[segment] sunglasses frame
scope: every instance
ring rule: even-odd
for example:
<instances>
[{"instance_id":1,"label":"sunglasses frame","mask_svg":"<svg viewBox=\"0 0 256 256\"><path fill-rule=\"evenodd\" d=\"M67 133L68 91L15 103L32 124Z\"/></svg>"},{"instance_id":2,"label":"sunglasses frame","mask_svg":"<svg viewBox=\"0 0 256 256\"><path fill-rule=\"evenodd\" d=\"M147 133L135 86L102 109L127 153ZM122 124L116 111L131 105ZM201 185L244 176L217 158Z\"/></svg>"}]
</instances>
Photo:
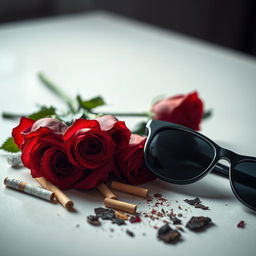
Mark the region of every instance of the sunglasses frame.
<instances>
[{"instance_id":1,"label":"sunglasses frame","mask_svg":"<svg viewBox=\"0 0 256 256\"><path fill-rule=\"evenodd\" d=\"M240 155L222 147L221 147L207 137L196 131L190 128L180 125L168 122L157 120L149 120L146 126L146 130L147 138L144 148L144 157L146 164L150 171L162 180L171 183L180 185L184 185L193 183L201 179L215 169L218 173L218 169L221 168L226 167L225 174L228 172L229 180L232 190L235 195L241 203L252 209L256 212L256 207L251 205L246 202L240 197L233 184L233 177L235 169L233 167L240 163L250 161L256 161L256 157ZM193 178L185 180L176 180L163 176L156 171L152 169L148 163L147 158L149 146L156 134L163 130L167 130L169 129L183 131L191 134L202 139L202 140L206 142L213 148L214 152L214 156L212 161L208 167L200 174ZM218 163L221 159L227 160L231 166L227 167Z\"/></svg>"}]
</instances>

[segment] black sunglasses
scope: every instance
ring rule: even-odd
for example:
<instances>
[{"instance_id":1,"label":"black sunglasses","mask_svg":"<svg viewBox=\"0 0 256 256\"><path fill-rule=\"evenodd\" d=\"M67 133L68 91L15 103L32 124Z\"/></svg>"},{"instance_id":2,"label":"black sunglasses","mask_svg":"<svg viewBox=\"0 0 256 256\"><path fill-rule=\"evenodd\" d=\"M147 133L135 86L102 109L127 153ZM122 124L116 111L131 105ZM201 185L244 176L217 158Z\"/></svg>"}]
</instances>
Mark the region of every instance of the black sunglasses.
<instances>
[{"instance_id":1,"label":"black sunglasses","mask_svg":"<svg viewBox=\"0 0 256 256\"><path fill-rule=\"evenodd\" d=\"M148 137L144 149L144 153L145 161L148 167L156 176L165 181L176 184L187 184L192 183L200 179L213 170L225 175L228 175L232 189L235 195L243 204L256 211L256 158L254 157L239 155L229 150L222 148L205 136L189 128L179 125L167 122L155 120L152 120L147 123L147 131ZM221 159L229 160L230 168L217 162Z\"/></svg>"}]
</instances>

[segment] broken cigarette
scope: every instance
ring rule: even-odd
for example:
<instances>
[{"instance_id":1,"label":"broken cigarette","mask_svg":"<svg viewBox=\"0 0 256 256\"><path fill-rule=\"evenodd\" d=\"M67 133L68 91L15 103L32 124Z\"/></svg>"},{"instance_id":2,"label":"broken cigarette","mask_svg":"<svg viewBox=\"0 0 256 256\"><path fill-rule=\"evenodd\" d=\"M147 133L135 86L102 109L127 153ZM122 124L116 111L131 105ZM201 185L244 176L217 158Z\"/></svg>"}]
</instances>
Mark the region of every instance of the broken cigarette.
<instances>
[{"instance_id":1,"label":"broken cigarette","mask_svg":"<svg viewBox=\"0 0 256 256\"><path fill-rule=\"evenodd\" d=\"M14 189L18 191L21 191L34 196L50 201L54 201L55 196L54 192L52 192L41 187L29 184L26 182L12 178L6 177L4 180L4 184L8 187Z\"/></svg>"},{"instance_id":2,"label":"broken cigarette","mask_svg":"<svg viewBox=\"0 0 256 256\"><path fill-rule=\"evenodd\" d=\"M114 181L111 184L111 188L119 191L128 193L134 195L146 198L148 197L149 190L147 189L135 186L122 183Z\"/></svg>"},{"instance_id":3,"label":"broken cigarette","mask_svg":"<svg viewBox=\"0 0 256 256\"><path fill-rule=\"evenodd\" d=\"M128 215L126 213L119 211L116 210L115 213L115 217L120 219L127 220L128 220Z\"/></svg>"},{"instance_id":4,"label":"broken cigarette","mask_svg":"<svg viewBox=\"0 0 256 256\"><path fill-rule=\"evenodd\" d=\"M14 153L10 154L8 157L7 155L7 160L8 164L12 167L17 167L22 165L21 154L22 153L17 153L15 154Z\"/></svg>"},{"instance_id":5,"label":"broken cigarette","mask_svg":"<svg viewBox=\"0 0 256 256\"><path fill-rule=\"evenodd\" d=\"M97 188L102 194L105 198L117 199L116 195L112 193L112 191L108 188L106 184L103 183L99 185L98 184Z\"/></svg>"},{"instance_id":6,"label":"broken cigarette","mask_svg":"<svg viewBox=\"0 0 256 256\"><path fill-rule=\"evenodd\" d=\"M72 209L74 205L73 201L69 198L58 188L54 185L48 181L43 177L38 177L40 178L35 178L35 179L42 187L51 191L54 192L55 196L60 203L61 204L67 209Z\"/></svg>"},{"instance_id":7,"label":"broken cigarette","mask_svg":"<svg viewBox=\"0 0 256 256\"><path fill-rule=\"evenodd\" d=\"M122 211L134 214L136 212L137 206L137 205L132 204L125 202L113 199L107 198L105 198L104 201L104 205L109 208L111 208Z\"/></svg>"}]
</instances>

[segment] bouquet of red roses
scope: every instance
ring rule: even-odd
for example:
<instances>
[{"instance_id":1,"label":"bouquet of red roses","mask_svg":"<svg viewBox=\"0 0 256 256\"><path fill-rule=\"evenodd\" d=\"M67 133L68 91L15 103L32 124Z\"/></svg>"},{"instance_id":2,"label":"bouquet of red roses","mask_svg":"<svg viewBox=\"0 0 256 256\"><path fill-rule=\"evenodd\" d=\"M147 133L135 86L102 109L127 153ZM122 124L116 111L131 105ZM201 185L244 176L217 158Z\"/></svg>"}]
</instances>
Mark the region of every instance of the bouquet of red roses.
<instances>
[{"instance_id":1,"label":"bouquet of red roses","mask_svg":"<svg viewBox=\"0 0 256 256\"><path fill-rule=\"evenodd\" d=\"M84 189L92 189L102 182L106 182L112 179L116 179L133 184L141 184L155 178L153 174L148 170L144 162L143 149L147 137L132 133L126 126L124 122L119 120L112 115L99 115L94 113L94 108L102 103L102 98L98 97L92 99L88 101L82 101L81 96L76 96L79 106L76 111L69 99L59 89L44 78L42 81L55 92L64 99L70 108L69 114L75 116L79 111L83 110L81 117L71 122L64 122L52 107L41 109L39 112L28 117L21 117L19 124L12 130L12 139L8 139L2 146L1 149L12 151L21 151L21 158L24 166L31 170L31 174L34 178L43 177L63 189L73 188ZM187 126L195 130L199 130L199 125L203 117L203 105L202 101L198 96L197 91L186 95L180 95L160 100L154 103L149 114L147 113L148 118L172 122ZM4 117L10 117L10 114L4 114ZM137 114L125 114L128 115L135 115ZM13 143L16 143L17 149ZM137 115L143 116L141 113Z\"/></svg>"}]
</instances>

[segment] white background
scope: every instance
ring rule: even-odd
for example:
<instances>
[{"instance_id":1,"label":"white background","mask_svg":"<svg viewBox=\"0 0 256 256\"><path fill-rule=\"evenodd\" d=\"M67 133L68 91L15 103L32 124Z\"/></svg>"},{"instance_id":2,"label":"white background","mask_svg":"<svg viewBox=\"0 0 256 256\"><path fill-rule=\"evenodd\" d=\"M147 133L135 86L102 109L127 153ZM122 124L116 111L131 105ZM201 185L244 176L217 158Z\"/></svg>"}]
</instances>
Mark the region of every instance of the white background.
<instances>
[{"instance_id":1,"label":"white background","mask_svg":"<svg viewBox=\"0 0 256 256\"><path fill-rule=\"evenodd\" d=\"M202 124L200 131L221 145L242 154L256 155L255 111L256 107L256 61L252 58L159 29L105 13L98 12L91 14L49 19L0 26L0 111L27 113L36 110L36 104L54 105L62 109L66 108L59 100L40 84L36 75L38 71L43 71L54 81L61 85L71 97L79 93L85 97L103 95L109 105L100 109L106 111L148 111L152 99L159 95L173 95L197 90L204 101L206 109L213 109L213 116ZM186 229L183 234L183 241L174 245L166 245L156 239L156 230L151 227L159 224L144 219L142 224L129 224L125 227L114 226L106 222L99 228L90 226L86 221L86 216L93 213L94 208L102 205L102 196L96 191L67 191L68 195L75 201L76 213L67 212L61 205L54 205L45 201L5 188L2 182L5 176L16 177L34 183L27 168L13 169L7 166L5 154L1 153L0 162L0 244L1 256L18 255L107 255L183 255L187 253L191 255L255 255L255 246L256 225L255 214L241 205L234 196L231 190L228 179L211 174L195 184L183 186L175 186L158 180L144 185L150 189L151 194L160 192L169 199L175 212L182 212L184 225L189 217L203 215L211 217L215 225L202 233L194 233ZM193 208L182 202L186 198L193 198L198 196L212 209L208 211ZM0 143L2 143L17 123L1 119ZM145 200L117 193L120 199L138 204L138 211L149 211ZM125 119L130 129L140 119ZM235 226L241 219L247 223L245 229L239 229ZM131 238L124 232L127 228L135 233L135 238ZM178 204L184 209L179 211ZM116 231L110 232L112 226Z\"/></svg>"}]
</instances>

